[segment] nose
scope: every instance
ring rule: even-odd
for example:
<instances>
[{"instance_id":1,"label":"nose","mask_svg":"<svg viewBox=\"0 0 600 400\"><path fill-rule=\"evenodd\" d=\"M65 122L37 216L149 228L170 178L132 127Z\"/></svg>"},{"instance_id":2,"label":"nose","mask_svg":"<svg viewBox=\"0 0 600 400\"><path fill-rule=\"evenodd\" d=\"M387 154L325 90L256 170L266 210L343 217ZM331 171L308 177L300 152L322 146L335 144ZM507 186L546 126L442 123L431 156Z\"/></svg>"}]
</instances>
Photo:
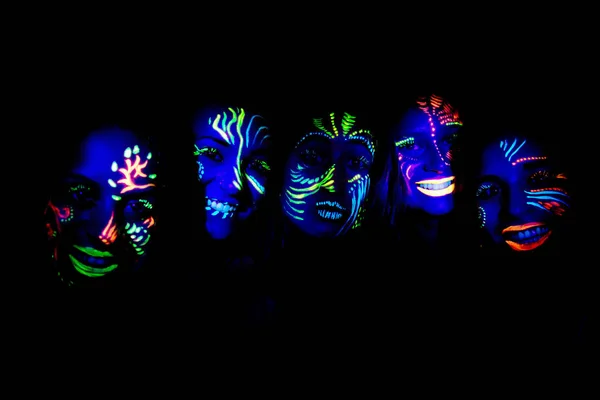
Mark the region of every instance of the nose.
<instances>
[{"instance_id":1,"label":"nose","mask_svg":"<svg viewBox=\"0 0 600 400\"><path fill-rule=\"evenodd\" d=\"M499 217L501 222L505 224L513 224L520 220L520 216L525 212L527 207L525 195L522 191L509 190L508 188L505 188L502 195L502 200L500 213Z\"/></svg>"},{"instance_id":2,"label":"nose","mask_svg":"<svg viewBox=\"0 0 600 400\"><path fill-rule=\"evenodd\" d=\"M348 179L348 171L343 166L339 165L335 165L333 173L333 183L331 186L332 192L339 192L344 190L344 186Z\"/></svg>"},{"instance_id":3,"label":"nose","mask_svg":"<svg viewBox=\"0 0 600 400\"><path fill-rule=\"evenodd\" d=\"M423 166L424 170L428 172L432 172L438 174L443 174L448 169L448 165L445 161L443 156L440 154L439 150L435 144L431 143L427 148L423 157Z\"/></svg>"},{"instance_id":4,"label":"nose","mask_svg":"<svg viewBox=\"0 0 600 400\"><path fill-rule=\"evenodd\" d=\"M526 195L523 190L511 190L508 196L508 201L507 208L510 214L514 216L517 216L527 212L527 208L528 208Z\"/></svg>"},{"instance_id":5,"label":"nose","mask_svg":"<svg viewBox=\"0 0 600 400\"><path fill-rule=\"evenodd\" d=\"M218 183L222 191L227 194L233 196L239 194L243 189L242 172L233 168L231 172L224 172L217 176Z\"/></svg>"}]
</instances>

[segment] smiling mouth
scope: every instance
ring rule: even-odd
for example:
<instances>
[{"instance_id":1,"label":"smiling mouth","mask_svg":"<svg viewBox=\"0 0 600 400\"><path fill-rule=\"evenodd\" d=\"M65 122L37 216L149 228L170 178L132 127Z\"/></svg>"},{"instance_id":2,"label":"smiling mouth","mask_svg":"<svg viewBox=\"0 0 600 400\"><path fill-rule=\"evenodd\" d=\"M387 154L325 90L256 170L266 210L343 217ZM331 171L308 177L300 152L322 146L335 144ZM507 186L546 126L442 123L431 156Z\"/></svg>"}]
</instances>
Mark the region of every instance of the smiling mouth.
<instances>
[{"instance_id":1,"label":"smiling mouth","mask_svg":"<svg viewBox=\"0 0 600 400\"><path fill-rule=\"evenodd\" d=\"M114 270L118 267L118 264L114 262L114 257L112 253L95 249L91 247L84 247L76 245L72 245L78 252L77 258L73 254L69 254L69 257L75 270L81 274L92 278L101 277Z\"/></svg>"},{"instance_id":2,"label":"smiling mouth","mask_svg":"<svg viewBox=\"0 0 600 400\"><path fill-rule=\"evenodd\" d=\"M212 216L219 216L223 219L229 217L231 218L237 209L238 205L236 204L234 205L227 202L222 202L217 199L213 198L212 199L207 197L206 200L205 210L210 211Z\"/></svg>"},{"instance_id":3,"label":"smiling mouth","mask_svg":"<svg viewBox=\"0 0 600 400\"><path fill-rule=\"evenodd\" d=\"M343 218L348 213L346 208L342 206L338 202L332 201L322 201L316 203L317 212L320 217L325 220L330 221L337 221Z\"/></svg>"},{"instance_id":4,"label":"smiling mouth","mask_svg":"<svg viewBox=\"0 0 600 400\"><path fill-rule=\"evenodd\" d=\"M520 225L510 226L503 230L502 234L506 242L513 250L520 251L529 251L535 249L543 244L550 236L552 232L546 224L535 222Z\"/></svg>"},{"instance_id":5,"label":"smiling mouth","mask_svg":"<svg viewBox=\"0 0 600 400\"><path fill-rule=\"evenodd\" d=\"M455 188L455 177L453 176L439 179L431 179L419 181L415 183L418 190L424 194L431 197L439 197L447 195L453 193Z\"/></svg>"}]
</instances>

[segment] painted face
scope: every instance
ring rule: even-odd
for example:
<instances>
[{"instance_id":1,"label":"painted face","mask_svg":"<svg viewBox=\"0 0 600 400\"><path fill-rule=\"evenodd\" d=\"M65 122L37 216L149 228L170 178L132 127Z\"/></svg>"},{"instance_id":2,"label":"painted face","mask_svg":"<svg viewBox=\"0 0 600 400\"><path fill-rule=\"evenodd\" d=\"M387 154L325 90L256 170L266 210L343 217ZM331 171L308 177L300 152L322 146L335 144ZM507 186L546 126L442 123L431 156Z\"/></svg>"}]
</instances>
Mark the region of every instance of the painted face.
<instances>
[{"instance_id":1,"label":"painted face","mask_svg":"<svg viewBox=\"0 0 600 400\"><path fill-rule=\"evenodd\" d=\"M433 96L417 100L417 106L409 109L403 116L397 129L394 134L395 144L401 175L404 182L404 196L407 207L421 209L430 215L441 215L449 213L454 207L454 194L456 186L456 179L451 166L453 159L453 154L458 150L455 145L455 141L462 125L457 112L447 103L439 97Z\"/></svg>"},{"instance_id":2,"label":"painted face","mask_svg":"<svg viewBox=\"0 0 600 400\"><path fill-rule=\"evenodd\" d=\"M260 115L248 114L241 108L229 108L203 113L197 117L194 124L195 144L194 154L197 158L198 180L205 189L206 228L211 237L218 239L225 239L235 232L237 224L247 219L255 210L257 206L264 197L270 170L269 152L271 140L269 129Z\"/></svg>"},{"instance_id":3,"label":"painted face","mask_svg":"<svg viewBox=\"0 0 600 400\"><path fill-rule=\"evenodd\" d=\"M155 223L154 197L156 185L153 181L156 177L156 163L149 151L132 132L118 128L107 128L91 132L82 143L80 158L66 176L61 177L59 186L54 189L46 211L48 234L53 244L53 252L63 279L69 285L88 278L93 279L111 275L117 271L132 270L140 267L150 243Z\"/></svg>"},{"instance_id":4,"label":"painted face","mask_svg":"<svg viewBox=\"0 0 600 400\"><path fill-rule=\"evenodd\" d=\"M482 167L476 196L478 204L480 226L496 244L505 243L514 251L530 251L542 246L553 233L553 224L570 206L570 197L565 190L567 179L565 174L555 168L555 164L546 155L537 144L524 137L513 135L487 146L482 155Z\"/></svg>"},{"instance_id":5,"label":"painted face","mask_svg":"<svg viewBox=\"0 0 600 400\"><path fill-rule=\"evenodd\" d=\"M357 129L355 117L347 113L341 114L332 113L326 118L313 119L315 130L305 135L296 145L286 164L282 201L282 205L285 215L303 232L314 237L333 237L341 235L360 224L364 201L369 190L370 180L369 172L374 159L375 149L374 139L368 130Z\"/></svg>"}]
</instances>

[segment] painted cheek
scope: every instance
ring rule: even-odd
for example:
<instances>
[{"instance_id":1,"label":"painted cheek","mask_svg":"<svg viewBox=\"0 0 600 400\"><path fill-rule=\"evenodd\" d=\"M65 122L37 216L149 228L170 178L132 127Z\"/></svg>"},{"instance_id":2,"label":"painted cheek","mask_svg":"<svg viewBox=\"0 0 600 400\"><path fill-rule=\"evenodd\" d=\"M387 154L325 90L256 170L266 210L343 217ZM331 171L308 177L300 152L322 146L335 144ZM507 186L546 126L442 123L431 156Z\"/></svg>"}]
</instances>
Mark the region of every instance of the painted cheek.
<instances>
[{"instance_id":1,"label":"painted cheek","mask_svg":"<svg viewBox=\"0 0 600 400\"><path fill-rule=\"evenodd\" d=\"M198 170L197 175L199 181L202 181L204 174L204 166L202 162L201 161L197 161L198 166Z\"/></svg>"},{"instance_id":2,"label":"painted cheek","mask_svg":"<svg viewBox=\"0 0 600 400\"><path fill-rule=\"evenodd\" d=\"M114 243L117 237L117 227L114 221L114 212L113 212L108 222L103 229L99 237L102 242L108 245Z\"/></svg>"}]
</instances>

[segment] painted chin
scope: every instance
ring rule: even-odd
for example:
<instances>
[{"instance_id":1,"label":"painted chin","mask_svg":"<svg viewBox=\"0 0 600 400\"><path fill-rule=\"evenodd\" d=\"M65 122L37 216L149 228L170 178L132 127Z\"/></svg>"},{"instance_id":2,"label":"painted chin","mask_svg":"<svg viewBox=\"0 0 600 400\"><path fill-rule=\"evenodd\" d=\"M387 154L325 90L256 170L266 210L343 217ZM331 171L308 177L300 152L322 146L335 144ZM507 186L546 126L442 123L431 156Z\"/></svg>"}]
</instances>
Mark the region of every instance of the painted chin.
<instances>
[{"instance_id":1,"label":"painted chin","mask_svg":"<svg viewBox=\"0 0 600 400\"><path fill-rule=\"evenodd\" d=\"M316 211L319 218L322 221L337 223L341 223L347 220L349 213L347 208L343 207L339 202L335 201L322 201L316 203Z\"/></svg>"},{"instance_id":2,"label":"painted chin","mask_svg":"<svg viewBox=\"0 0 600 400\"><path fill-rule=\"evenodd\" d=\"M75 270L82 275L92 278L102 277L116 269L118 266L114 256L109 252L97 250L91 247L86 247L75 245L73 245L73 252L68 255L69 258Z\"/></svg>"},{"instance_id":3,"label":"painted chin","mask_svg":"<svg viewBox=\"0 0 600 400\"><path fill-rule=\"evenodd\" d=\"M546 224L537 222L534 222L521 225L509 226L502 231L502 235L505 241L510 248L516 251L530 251L539 247L545 243L550 236L552 232Z\"/></svg>"},{"instance_id":4,"label":"painted chin","mask_svg":"<svg viewBox=\"0 0 600 400\"><path fill-rule=\"evenodd\" d=\"M422 180L415 183L417 190L429 197L440 197L452 194L455 190L455 177L453 176L439 179L432 179Z\"/></svg>"}]
</instances>

